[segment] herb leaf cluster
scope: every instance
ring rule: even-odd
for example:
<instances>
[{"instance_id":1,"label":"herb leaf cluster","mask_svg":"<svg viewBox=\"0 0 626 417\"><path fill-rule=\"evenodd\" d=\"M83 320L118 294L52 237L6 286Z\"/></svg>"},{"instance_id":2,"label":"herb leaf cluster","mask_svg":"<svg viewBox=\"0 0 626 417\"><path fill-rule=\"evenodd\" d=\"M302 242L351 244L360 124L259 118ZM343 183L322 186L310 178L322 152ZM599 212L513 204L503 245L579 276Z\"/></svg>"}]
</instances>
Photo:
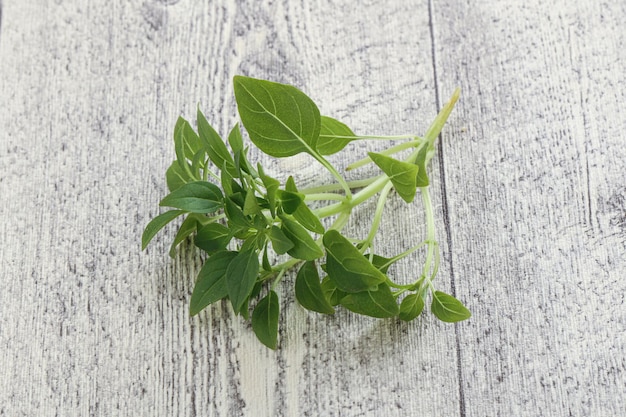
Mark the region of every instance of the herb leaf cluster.
<instances>
[{"instance_id":1,"label":"herb leaf cluster","mask_svg":"<svg viewBox=\"0 0 626 417\"><path fill-rule=\"evenodd\" d=\"M397 317L408 322L419 316L430 299L430 311L443 322L456 322L470 318L470 311L456 298L435 289L433 283L440 261L426 166L434 155L436 140L458 97L458 90L438 115L424 137L409 135L384 137L355 135L344 123L327 116L322 116L316 104L300 90L292 86L237 75L234 79L234 92L241 122L232 127L225 142L198 108L196 130L186 119L179 118L174 129L174 147L176 158L165 173L170 193L161 200L160 206L171 208L148 223L141 238L143 249L163 227L179 217L184 217L170 249L170 256L175 256L177 246L191 236L196 246L206 253L206 259L197 277L190 302L190 314L195 315L218 300L228 300L235 314L251 320L253 330L262 343L272 349L277 348L280 303L276 288L289 269L298 268L295 283L295 298L306 309L325 314L334 314L336 306L341 306L355 313L378 318ZM426 240L391 258L383 257L375 252L374 241L383 215L385 202L393 189L406 203L411 203L419 191L425 208ZM332 174L336 183L300 190L291 176L283 183L268 175L260 164L254 165L249 159L242 133L242 126L253 145L268 155L278 158L307 153ZM325 157L340 151L351 141L377 139L398 143L379 153L370 152L367 157L350 165L351 170L372 162L380 168L381 175L348 183ZM379 198L368 236L360 240L344 235L342 231L355 207L374 197ZM398 284L389 277L389 266L421 249L424 254L424 262L420 272L410 284ZM412 150L408 158L400 159L393 156L404 150ZM325 201L323 207L311 209L306 202Z\"/></svg>"}]
</instances>

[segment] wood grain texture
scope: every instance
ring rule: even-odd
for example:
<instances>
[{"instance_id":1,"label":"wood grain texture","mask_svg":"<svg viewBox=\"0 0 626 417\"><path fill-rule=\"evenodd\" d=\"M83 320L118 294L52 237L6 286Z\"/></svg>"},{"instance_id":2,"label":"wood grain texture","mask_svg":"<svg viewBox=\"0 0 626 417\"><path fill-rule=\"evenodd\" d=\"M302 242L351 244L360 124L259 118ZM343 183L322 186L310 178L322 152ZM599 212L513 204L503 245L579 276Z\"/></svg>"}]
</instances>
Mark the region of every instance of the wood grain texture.
<instances>
[{"instance_id":1,"label":"wood grain texture","mask_svg":"<svg viewBox=\"0 0 626 417\"><path fill-rule=\"evenodd\" d=\"M0 270L0 416L173 416L602 416L626 414L626 315L624 304L626 261L626 176L624 169L626 33L623 29L626 8L623 3L457 2L446 0L387 1L232 1L150 0L73 2L0 0ZM296 304L290 284L281 289L280 347L275 353L258 344L251 329L223 303L190 319L187 302L202 259L193 248L183 248L173 261L166 254L174 230L168 228L145 253L140 251L140 235L166 191L164 173L173 156L171 133L178 114L192 119L198 102L216 129L225 134L236 119L231 80L236 73L296 84L312 96L325 114L341 119L360 133L422 133L455 86L462 87L462 98L442 136L439 157L432 163L433 194L444 260L437 284L466 302L475 316L460 325L443 324L429 316L410 324L359 317L342 310L331 318L307 312ZM421 240L422 210L392 199L379 245L393 254ZM278 176L295 169L301 182L313 184L330 180L304 156L270 161L254 150L251 156L268 164L268 172ZM354 233L373 216L373 204L358 211L348 229ZM351 145L344 156L333 158L338 165L381 144ZM397 275L410 277L418 260L398 265Z\"/></svg>"}]
</instances>

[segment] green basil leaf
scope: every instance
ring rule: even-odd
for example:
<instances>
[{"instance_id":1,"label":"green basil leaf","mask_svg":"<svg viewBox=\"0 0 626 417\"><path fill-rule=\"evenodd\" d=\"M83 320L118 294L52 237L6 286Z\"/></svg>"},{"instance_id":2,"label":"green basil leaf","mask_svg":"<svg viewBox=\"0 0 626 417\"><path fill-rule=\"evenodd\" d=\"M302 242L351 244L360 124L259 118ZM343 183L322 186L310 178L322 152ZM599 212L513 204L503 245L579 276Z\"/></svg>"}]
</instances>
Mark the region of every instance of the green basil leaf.
<instances>
[{"instance_id":1,"label":"green basil leaf","mask_svg":"<svg viewBox=\"0 0 626 417\"><path fill-rule=\"evenodd\" d=\"M248 320L249 318L249 304L250 300L257 296L260 292L262 288L262 286L261 282L256 282L256 283L250 295L245 301L242 306L241 310L239 312L244 319L244 320Z\"/></svg>"},{"instance_id":2,"label":"green basil leaf","mask_svg":"<svg viewBox=\"0 0 626 417\"><path fill-rule=\"evenodd\" d=\"M219 223L209 223L209 224L202 226L198 231L194 239L194 244L205 251L210 254L221 250L225 249L232 238L232 234L229 228Z\"/></svg>"},{"instance_id":3,"label":"green basil leaf","mask_svg":"<svg viewBox=\"0 0 626 417\"><path fill-rule=\"evenodd\" d=\"M253 312L251 321L253 330L257 337L263 344L271 349L276 349L277 345L278 330L279 312L280 307L278 297L274 291L270 291L269 294L259 301Z\"/></svg>"},{"instance_id":4,"label":"green basil leaf","mask_svg":"<svg viewBox=\"0 0 626 417\"><path fill-rule=\"evenodd\" d=\"M285 190L290 192L297 193L298 191L294 180L292 176L289 176L286 182L285 186Z\"/></svg>"},{"instance_id":5,"label":"green basil leaf","mask_svg":"<svg viewBox=\"0 0 626 417\"><path fill-rule=\"evenodd\" d=\"M208 162L206 160L206 153L203 149L196 152L193 156L191 166L192 174L198 178L202 178L200 170L207 166Z\"/></svg>"},{"instance_id":6,"label":"green basil leaf","mask_svg":"<svg viewBox=\"0 0 626 417\"><path fill-rule=\"evenodd\" d=\"M311 231L322 235L325 231L324 227L319 218L310 210L303 200L292 215L302 226Z\"/></svg>"},{"instance_id":7,"label":"green basil leaf","mask_svg":"<svg viewBox=\"0 0 626 417\"><path fill-rule=\"evenodd\" d=\"M264 170L260 164L258 164L257 167L259 175L261 179L266 190L266 195L269 206L270 214L271 212L272 217L276 217L276 194L278 189L280 185L279 181L265 174Z\"/></svg>"},{"instance_id":8,"label":"green basil leaf","mask_svg":"<svg viewBox=\"0 0 626 417\"><path fill-rule=\"evenodd\" d=\"M283 190L277 190L276 195L278 198L281 206L285 213L291 214L295 212L303 201L304 195L300 194L300 193Z\"/></svg>"},{"instance_id":9,"label":"green basil leaf","mask_svg":"<svg viewBox=\"0 0 626 417\"><path fill-rule=\"evenodd\" d=\"M318 152L323 155L330 155L340 151L349 143L356 138L351 129L343 123L330 117L325 116L321 116L321 128L317 146Z\"/></svg>"},{"instance_id":10,"label":"green basil leaf","mask_svg":"<svg viewBox=\"0 0 626 417\"><path fill-rule=\"evenodd\" d=\"M190 174L190 168L187 162L186 157L184 151L184 141L183 134L184 128L188 123L184 118L180 117L177 120L174 130L174 148L176 156L176 163L179 165L180 169Z\"/></svg>"},{"instance_id":11,"label":"green basil leaf","mask_svg":"<svg viewBox=\"0 0 626 417\"><path fill-rule=\"evenodd\" d=\"M251 221L245 216L242 210L232 199L233 195L232 195L224 199L225 213L228 219L229 225L241 227L246 229L251 227L252 225Z\"/></svg>"},{"instance_id":12,"label":"green basil leaf","mask_svg":"<svg viewBox=\"0 0 626 417\"><path fill-rule=\"evenodd\" d=\"M283 232L278 226L272 225L268 232L268 236L272 244L274 251L278 254L283 254L294 248L294 244Z\"/></svg>"},{"instance_id":13,"label":"green basil leaf","mask_svg":"<svg viewBox=\"0 0 626 417\"><path fill-rule=\"evenodd\" d=\"M417 165L397 160L393 158L380 154L372 152L368 152L368 154L373 161L390 179L398 194L408 203L412 202L416 193L416 182L419 169Z\"/></svg>"},{"instance_id":14,"label":"green basil leaf","mask_svg":"<svg viewBox=\"0 0 626 417\"><path fill-rule=\"evenodd\" d=\"M410 294L404 298L400 305L400 309L399 318L404 321L410 321L414 319L419 316L422 312L424 307L424 301L422 297L418 294Z\"/></svg>"},{"instance_id":15,"label":"green basil leaf","mask_svg":"<svg viewBox=\"0 0 626 417\"><path fill-rule=\"evenodd\" d=\"M366 259L353 244L340 234L337 230L331 229L324 234L323 243L326 249L327 257L326 269L329 277L336 283L337 287L346 292L355 293L368 290L374 290L380 284L386 281L386 276Z\"/></svg>"},{"instance_id":16,"label":"green basil leaf","mask_svg":"<svg viewBox=\"0 0 626 417\"><path fill-rule=\"evenodd\" d=\"M167 169L166 174L166 181L168 188L171 192L176 190L181 187L187 183L194 181L194 180L180 165L177 161L173 161L169 168Z\"/></svg>"},{"instance_id":17,"label":"green basil leaf","mask_svg":"<svg viewBox=\"0 0 626 417\"><path fill-rule=\"evenodd\" d=\"M204 146L209 158L217 167L222 168L226 164L234 168L234 162L226 147L224 142L220 136L208 122L198 107L197 114L197 121L199 137Z\"/></svg>"},{"instance_id":18,"label":"green basil leaf","mask_svg":"<svg viewBox=\"0 0 626 417\"><path fill-rule=\"evenodd\" d=\"M239 252L226 270L226 285L228 290L228 294L235 312L239 312L244 302L250 295L254 287L259 270L259 262L256 250L249 250L247 251Z\"/></svg>"},{"instance_id":19,"label":"green basil leaf","mask_svg":"<svg viewBox=\"0 0 626 417\"><path fill-rule=\"evenodd\" d=\"M216 211L222 207L223 194L217 186L211 183L204 181L195 181L184 185L172 192L160 202L160 206L168 206L195 213L211 213Z\"/></svg>"},{"instance_id":20,"label":"green basil leaf","mask_svg":"<svg viewBox=\"0 0 626 417\"><path fill-rule=\"evenodd\" d=\"M281 215L282 225L281 229L287 238L294 244L293 248L287 251L288 254L295 258L309 261L317 259L323 256L323 252L319 246L315 242L305 228L296 222Z\"/></svg>"},{"instance_id":21,"label":"green basil leaf","mask_svg":"<svg viewBox=\"0 0 626 417\"><path fill-rule=\"evenodd\" d=\"M440 291L435 291L433 294L433 299L431 305L431 312L440 320L446 322L456 322L471 318L471 312L457 299L452 296Z\"/></svg>"},{"instance_id":22,"label":"green basil leaf","mask_svg":"<svg viewBox=\"0 0 626 417\"><path fill-rule=\"evenodd\" d=\"M295 293L297 301L305 308L314 311L326 314L334 314L335 311L326 298L321 286L319 275L316 267L314 261L308 261L300 269L297 275L295 283Z\"/></svg>"},{"instance_id":23,"label":"green basil leaf","mask_svg":"<svg viewBox=\"0 0 626 417\"><path fill-rule=\"evenodd\" d=\"M327 276L322 280L321 286L324 293L326 299L330 301L328 302L333 306L340 305L341 301L348 293L345 292L337 288L336 284Z\"/></svg>"},{"instance_id":24,"label":"green basil leaf","mask_svg":"<svg viewBox=\"0 0 626 417\"><path fill-rule=\"evenodd\" d=\"M239 124L237 122L230 132L228 137L228 141L231 147L233 154L238 152L243 151L244 147L243 140L240 129Z\"/></svg>"},{"instance_id":25,"label":"green basil leaf","mask_svg":"<svg viewBox=\"0 0 626 417\"><path fill-rule=\"evenodd\" d=\"M260 208L254 190L251 189L247 191L244 202L243 213L245 215L252 215L260 213Z\"/></svg>"},{"instance_id":26,"label":"green basil leaf","mask_svg":"<svg viewBox=\"0 0 626 417\"><path fill-rule=\"evenodd\" d=\"M243 174L244 172L253 176L253 177L257 177L258 175L251 166L246 157L246 150L240 150L234 153L234 161L237 172L238 171L243 184Z\"/></svg>"},{"instance_id":27,"label":"green basil leaf","mask_svg":"<svg viewBox=\"0 0 626 417\"><path fill-rule=\"evenodd\" d=\"M203 309L214 302L225 298L228 294L225 277L226 271L228 267L235 258L238 253L227 251L222 251L216 253L207 259L199 273L193 290L190 302L190 313L192 316L197 314Z\"/></svg>"},{"instance_id":28,"label":"green basil leaf","mask_svg":"<svg viewBox=\"0 0 626 417\"><path fill-rule=\"evenodd\" d=\"M319 111L315 103L302 92L293 86L241 76L234 76L234 92L241 120L252 142L261 150L267 154L276 157L287 157L303 152L315 154L321 124Z\"/></svg>"},{"instance_id":29,"label":"green basil leaf","mask_svg":"<svg viewBox=\"0 0 626 417\"><path fill-rule=\"evenodd\" d=\"M232 183L234 179L232 175L227 168L227 164L226 163L221 167L220 172L220 183L225 194L228 195L233 194Z\"/></svg>"},{"instance_id":30,"label":"green basil leaf","mask_svg":"<svg viewBox=\"0 0 626 417\"><path fill-rule=\"evenodd\" d=\"M268 255L268 246L266 242L265 247L263 252L262 261L262 266L263 270L267 272L271 272L272 271L272 267L269 260Z\"/></svg>"},{"instance_id":31,"label":"green basil leaf","mask_svg":"<svg viewBox=\"0 0 626 417\"><path fill-rule=\"evenodd\" d=\"M323 225L320 220L308 207L304 201L304 195L299 193L298 192L295 182L292 176L289 176L284 187L286 192L294 193L301 197L301 200L294 211L290 213L283 204L284 211L289 214L293 214L294 218L303 226L307 229L316 233L323 234L325 230ZM289 210L294 209L290 205Z\"/></svg>"},{"instance_id":32,"label":"green basil leaf","mask_svg":"<svg viewBox=\"0 0 626 417\"><path fill-rule=\"evenodd\" d=\"M245 196L246 192L237 180L232 179L231 184L232 193L228 196L234 202L241 208L243 208L245 201Z\"/></svg>"},{"instance_id":33,"label":"green basil leaf","mask_svg":"<svg viewBox=\"0 0 626 417\"><path fill-rule=\"evenodd\" d=\"M389 258L374 254L371 263L378 269L383 273L386 274L389 268L393 263L391 258ZM371 254L364 254L364 256L369 262L370 255Z\"/></svg>"},{"instance_id":34,"label":"green basil leaf","mask_svg":"<svg viewBox=\"0 0 626 417\"><path fill-rule=\"evenodd\" d=\"M166 212L159 215L150 221L146 226L142 235L142 250L144 250L149 243L158 232L166 225L176 218L185 212L182 210L171 210Z\"/></svg>"},{"instance_id":35,"label":"green basil leaf","mask_svg":"<svg viewBox=\"0 0 626 417\"><path fill-rule=\"evenodd\" d=\"M426 158L428 151L429 146L425 145L420 149L417 155L415 163L418 167L418 170L416 178L416 187L425 187L429 185L429 179L427 174L426 165Z\"/></svg>"},{"instance_id":36,"label":"green basil leaf","mask_svg":"<svg viewBox=\"0 0 626 417\"><path fill-rule=\"evenodd\" d=\"M341 300L341 304L349 310L356 313L378 318L387 318L396 316L399 312L399 308L393 295L388 285L384 283L379 285L376 291L366 291L348 294Z\"/></svg>"},{"instance_id":37,"label":"green basil leaf","mask_svg":"<svg viewBox=\"0 0 626 417\"><path fill-rule=\"evenodd\" d=\"M192 126L186 121L182 124L183 146L183 152L186 158L192 160L195 155L199 152L204 150L201 142L198 135L194 130Z\"/></svg>"},{"instance_id":38,"label":"green basil leaf","mask_svg":"<svg viewBox=\"0 0 626 417\"><path fill-rule=\"evenodd\" d=\"M174 258L176 254L176 247L195 231L200 223L196 217L202 215L192 213L188 215L181 225L172 243L170 248L169 255L172 258Z\"/></svg>"}]
</instances>

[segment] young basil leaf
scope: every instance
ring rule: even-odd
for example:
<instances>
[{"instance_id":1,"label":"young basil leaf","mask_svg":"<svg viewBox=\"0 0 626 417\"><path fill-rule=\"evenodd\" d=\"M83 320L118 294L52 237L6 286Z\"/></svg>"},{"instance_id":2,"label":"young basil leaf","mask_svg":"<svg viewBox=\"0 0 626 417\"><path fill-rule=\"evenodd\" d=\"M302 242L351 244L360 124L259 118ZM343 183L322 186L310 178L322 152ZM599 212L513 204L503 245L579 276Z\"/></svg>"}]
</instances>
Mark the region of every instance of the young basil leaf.
<instances>
[{"instance_id":1,"label":"young basil leaf","mask_svg":"<svg viewBox=\"0 0 626 417\"><path fill-rule=\"evenodd\" d=\"M368 154L373 161L390 179L399 195L408 203L412 202L416 193L416 181L419 169L417 165L397 160L393 158L380 154L372 152L368 152Z\"/></svg>"},{"instance_id":2,"label":"young basil leaf","mask_svg":"<svg viewBox=\"0 0 626 417\"><path fill-rule=\"evenodd\" d=\"M271 272L272 271L272 267L269 260L268 255L268 246L266 242L263 252L262 261L262 266L263 270L267 272Z\"/></svg>"},{"instance_id":3,"label":"young basil leaf","mask_svg":"<svg viewBox=\"0 0 626 417\"><path fill-rule=\"evenodd\" d=\"M285 213L290 214L294 213L298 209L299 205L303 202L304 196L300 193L283 190L278 189L276 195L278 198L280 205Z\"/></svg>"},{"instance_id":4,"label":"young basil leaf","mask_svg":"<svg viewBox=\"0 0 626 417\"><path fill-rule=\"evenodd\" d=\"M182 210L171 210L166 212L159 215L150 221L146 226L142 235L142 249L143 251L152 239L162 228L173 220L185 212Z\"/></svg>"},{"instance_id":5,"label":"young basil leaf","mask_svg":"<svg viewBox=\"0 0 626 417\"><path fill-rule=\"evenodd\" d=\"M265 174L264 170L260 164L258 164L257 167L259 175L261 179L266 190L266 195L269 206L270 214L271 212L272 217L276 217L276 193L280 185L279 181Z\"/></svg>"},{"instance_id":6,"label":"young basil leaf","mask_svg":"<svg viewBox=\"0 0 626 417\"><path fill-rule=\"evenodd\" d=\"M417 317L422 313L424 306L424 301L422 297L418 294L410 294L404 298L400 305L400 310L399 317L401 320L409 322Z\"/></svg>"},{"instance_id":7,"label":"young basil leaf","mask_svg":"<svg viewBox=\"0 0 626 417\"><path fill-rule=\"evenodd\" d=\"M190 212L203 214L215 212L223 206L223 195L220 189L214 184L204 181L195 181L184 185L172 192L160 202L160 206L167 206L176 208Z\"/></svg>"},{"instance_id":8,"label":"young basil leaf","mask_svg":"<svg viewBox=\"0 0 626 417\"><path fill-rule=\"evenodd\" d=\"M253 176L253 177L257 177L258 175L250 165L247 159L245 154L245 150L240 150L234 153L234 160L236 169L239 173L243 184L243 174L244 172Z\"/></svg>"},{"instance_id":9,"label":"young basil leaf","mask_svg":"<svg viewBox=\"0 0 626 417\"><path fill-rule=\"evenodd\" d=\"M290 192L297 193L299 193L298 192L293 176L289 176L286 182L285 186L285 190Z\"/></svg>"},{"instance_id":10,"label":"young basil leaf","mask_svg":"<svg viewBox=\"0 0 626 417\"><path fill-rule=\"evenodd\" d=\"M266 229L268 225L268 221L264 214L260 212L254 216L253 219L253 227L258 230L262 230ZM257 202L260 204L259 200L257 198Z\"/></svg>"},{"instance_id":11,"label":"young basil leaf","mask_svg":"<svg viewBox=\"0 0 626 417\"><path fill-rule=\"evenodd\" d=\"M342 299L349 293L347 293L337 288L336 284L327 276L322 280L321 287L325 297L330 302L331 306L335 306L340 304Z\"/></svg>"},{"instance_id":12,"label":"young basil leaf","mask_svg":"<svg viewBox=\"0 0 626 417\"><path fill-rule=\"evenodd\" d=\"M243 151L244 148L242 135L240 130L239 123L236 123L230 132L228 137L228 141L231 147L233 154L238 152Z\"/></svg>"},{"instance_id":13,"label":"young basil leaf","mask_svg":"<svg viewBox=\"0 0 626 417\"><path fill-rule=\"evenodd\" d=\"M314 261L308 261L300 269L297 275L295 283L295 294L298 301L303 307L309 310L327 314L334 314L335 311L326 298L321 286L319 275Z\"/></svg>"},{"instance_id":14,"label":"young basil leaf","mask_svg":"<svg viewBox=\"0 0 626 417\"><path fill-rule=\"evenodd\" d=\"M294 244L283 232L278 226L272 225L268 232L268 236L272 244L274 251L278 254L283 254L294 248Z\"/></svg>"},{"instance_id":15,"label":"young basil leaf","mask_svg":"<svg viewBox=\"0 0 626 417\"><path fill-rule=\"evenodd\" d=\"M195 155L203 149L203 147L198 135L194 130L192 126L186 121L182 124L183 146L183 152L187 159L192 160Z\"/></svg>"},{"instance_id":16,"label":"young basil leaf","mask_svg":"<svg viewBox=\"0 0 626 417\"><path fill-rule=\"evenodd\" d=\"M251 321L253 330L257 337L263 344L271 349L276 349L277 345L278 330L279 310L280 306L277 294L273 291L270 291L269 294L259 301L253 312Z\"/></svg>"},{"instance_id":17,"label":"young basil leaf","mask_svg":"<svg viewBox=\"0 0 626 417\"><path fill-rule=\"evenodd\" d=\"M293 248L287 251L288 254L295 258L309 261L317 259L323 256L323 252L304 228L296 222L291 220L284 216L281 216L282 224L281 230L282 230L287 238L294 244Z\"/></svg>"},{"instance_id":18,"label":"young basil leaf","mask_svg":"<svg viewBox=\"0 0 626 417\"><path fill-rule=\"evenodd\" d=\"M202 178L200 170L205 169L208 163L205 158L206 158L206 153L203 149L196 152L193 156L191 166L192 174L198 178Z\"/></svg>"},{"instance_id":19,"label":"young basil leaf","mask_svg":"<svg viewBox=\"0 0 626 417\"><path fill-rule=\"evenodd\" d=\"M219 134L212 128L198 107L197 114L197 121L199 136L211 161L218 167L221 168L226 165L234 166L234 162L223 141Z\"/></svg>"},{"instance_id":20,"label":"young basil leaf","mask_svg":"<svg viewBox=\"0 0 626 417\"><path fill-rule=\"evenodd\" d=\"M239 206L242 210L245 203L245 195L246 193L236 180L233 179L231 182L231 186L233 190L233 191L229 196L230 199L238 206Z\"/></svg>"},{"instance_id":21,"label":"young basil leaf","mask_svg":"<svg viewBox=\"0 0 626 417\"><path fill-rule=\"evenodd\" d=\"M237 105L241 120L249 135L252 142L261 150L269 155L277 157L287 157L303 152L315 154L320 128L320 113L315 103L302 92L293 86L241 76L234 76L234 89Z\"/></svg>"},{"instance_id":22,"label":"young basil leaf","mask_svg":"<svg viewBox=\"0 0 626 417\"><path fill-rule=\"evenodd\" d=\"M254 233L250 233L246 238L245 236L243 243L240 245L239 250L241 252L250 251L254 251L256 247L256 234Z\"/></svg>"},{"instance_id":23,"label":"young basil leaf","mask_svg":"<svg viewBox=\"0 0 626 417\"><path fill-rule=\"evenodd\" d=\"M220 182L223 190L226 195L231 195L233 192L232 183L234 179L232 175L227 168L227 164L225 163L222 167L220 171Z\"/></svg>"},{"instance_id":24,"label":"young basil leaf","mask_svg":"<svg viewBox=\"0 0 626 417\"><path fill-rule=\"evenodd\" d=\"M440 320L446 322L456 322L471 318L471 312L457 299L452 296L440 291L435 291L433 294L433 299L431 305L431 312Z\"/></svg>"},{"instance_id":25,"label":"young basil leaf","mask_svg":"<svg viewBox=\"0 0 626 417\"><path fill-rule=\"evenodd\" d=\"M252 215L260 213L260 209L254 190L251 189L247 191L244 202L243 213L245 215Z\"/></svg>"},{"instance_id":26,"label":"young basil leaf","mask_svg":"<svg viewBox=\"0 0 626 417\"><path fill-rule=\"evenodd\" d=\"M380 284L386 281L386 276L366 259L354 246L353 244L340 234L337 230L331 229L324 234L323 243L326 249L327 257L326 269L329 277L334 281L337 287L347 292L354 293L369 290L375 291L376 287Z\"/></svg>"},{"instance_id":27,"label":"young basil leaf","mask_svg":"<svg viewBox=\"0 0 626 417\"><path fill-rule=\"evenodd\" d=\"M260 292L262 288L262 284L260 282L256 282L256 283L250 295L245 301L242 306L241 310L239 312L244 319L244 320L248 320L249 318L249 304L250 300L257 296Z\"/></svg>"},{"instance_id":28,"label":"young basil leaf","mask_svg":"<svg viewBox=\"0 0 626 417\"><path fill-rule=\"evenodd\" d=\"M376 291L366 291L348 294L341 300L341 304L349 310L359 314L365 315L378 318L387 318L395 316L399 313L399 308L393 295L388 285L385 283L379 285Z\"/></svg>"},{"instance_id":29,"label":"young basil leaf","mask_svg":"<svg viewBox=\"0 0 626 417\"><path fill-rule=\"evenodd\" d=\"M429 148L427 145L423 145L417 155L415 163L418 167L418 170L416 178L416 187L425 187L429 185L429 179L427 174L426 165L426 158Z\"/></svg>"},{"instance_id":30,"label":"young basil leaf","mask_svg":"<svg viewBox=\"0 0 626 417\"><path fill-rule=\"evenodd\" d=\"M190 302L190 313L192 316L197 314L203 309L214 302L225 298L228 294L225 277L226 271L228 267L236 256L237 252L224 251L216 253L207 259L199 273L192 294Z\"/></svg>"},{"instance_id":31,"label":"young basil leaf","mask_svg":"<svg viewBox=\"0 0 626 417\"><path fill-rule=\"evenodd\" d=\"M227 216L229 225L242 227L246 229L251 227L252 225L251 221L245 216L242 210L232 199L232 195L225 198L224 202L225 212Z\"/></svg>"},{"instance_id":32,"label":"young basil leaf","mask_svg":"<svg viewBox=\"0 0 626 417\"><path fill-rule=\"evenodd\" d=\"M184 146L183 133L185 125L189 123L182 117L178 117L174 130L174 148L176 156L176 162L182 170L189 173L189 166L186 160L184 152Z\"/></svg>"},{"instance_id":33,"label":"young basil leaf","mask_svg":"<svg viewBox=\"0 0 626 417\"><path fill-rule=\"evenodd\" d=\"M298 192L295 182L292 176L289 176L286 182L285 187L285 192L294 193L303 199L300 202L292 213L289 212L294 208L290 206L286 210L284 203L283 206L284 211L289 214L293 214L294 218L303 226L309 230L319 234L323 234L325 230L323 225L320 220L307 206L304 201L304 196ZM295 200L293 202L295 205Z\"/></svg>"},{"instance_id":34,"label":"young basil leaf","mask_svg":"<svg viewBox=\"0 0 626 417\"><path fill-rule=\"evenodd\" d=\"M321 128L317 146L318 152L323 155L330 155L340 151L350 142L356 139L354 134L348 126L338 120L325 116L321 116Z\"/></svg>"},{"instance_id":35,"label":"young basil leaf","mask_svg":"<svg viewBox=\"0 0 626 417\"><path fill-rule=\"evenodd\" d=\"M251 231L245 238L245 240L241 246L240 251L244 251L251 250L255 251L259 250L263 248L266 242L266 237L264 231L264 230Z\"/></svg>"},{"instance_id":36,"label":"young basil leaf","mask_svg":"<svg viewBox=\"0 0 626 417\"><path fill-rule=\"evenodd\" d=\"M293 214L293 217L303 226L307 229L311 231L322 235L325 231L324 227L320 220L308 207L303 201L299 205L296 210Z\"/></svg>"},{"instance_id":37,"label":"young basil leaf","mask_svg":"<svg viewBox=\"0 0 626 417\"><path fill-rule=\"evenodd\" d=\"M210 223L203 226L199 229L197 234L194 239L195 245L210 254L221 250L225 249L232 238L232 234L230 229L219 223Z\"/></svg>"},{"instance_id":38,"label":"young basil leaf","mask_svg":"<svg viewBox=\"0 0 626 417\"><path fill-rule=\"evenodd\" d=\"M228 290L228 294L235 312L239 312L245 300L248 298L254 287L259 270L259 262L257 252L253 250L239 252L229 265L226 271L226 285Z\"/></svg>"},{"instance_id":39,"label":"young basil leaf","mask_svg":"<svg viewBox=\"0 0 626 417\"><path fill-rule=\"evenodd\" d=\"M188 215L181 225L172 243L170 248L169 255L172 258L174 258L176 254L176 247L195 231L200 223L198 221L197 217L202 215L192 213Z\"/></svg>"},{"instance_id":40,"label":"young basil leaf","mask_svg":"<svg viewBox=\"0 0 626 417\"><path fill-rule=\"evenodd\" d=\"M194 181L194 180L180 165L177 161L173 161L169 168L167 169L166 174L166 181L168 188L171 192L176 190L181 187L187 183Z\"/></svg>"}]
</instances>

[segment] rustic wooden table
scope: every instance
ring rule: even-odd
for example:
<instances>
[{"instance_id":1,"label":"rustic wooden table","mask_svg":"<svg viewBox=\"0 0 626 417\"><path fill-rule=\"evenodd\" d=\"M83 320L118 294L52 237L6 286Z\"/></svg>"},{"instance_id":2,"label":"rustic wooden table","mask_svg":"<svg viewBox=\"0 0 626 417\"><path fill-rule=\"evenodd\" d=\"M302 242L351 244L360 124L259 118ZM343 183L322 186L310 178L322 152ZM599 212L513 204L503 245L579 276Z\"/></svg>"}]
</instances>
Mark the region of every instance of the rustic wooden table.
<instances>
[{"instance_id":1,"label":"rustic wooden table","mask_svg":"<svg viewBox=\"0 0 626 417\"><path fill-rule=\"evenodd\" d=\"M4 0L0 2L0 344L0 416L626 416L626 139L626 3L622 1L378 1ZM174 229L167 229L146 252L140 252L140 233L166 192L164 172L174 156L170 133L179 114L192 119L198 102L221 133L236 120L231 80L236 73L295 84L312 96L326 114L340 118L360 133L421 133L457 85L463 94L443 133L431 173L443 262L437 284L467 303L474 317L457 325L442 324L430 315L409 324L359 317L343 310L331 317L311 314L296 304L289 284L282 287L281 344L274 353L257 342L249 326L222 303L190 319L188 305L193 280L202 262L197 251L186 246L174 261L165 254ZM384 224L391 252L417 240L423 220L419 203L408 208L392 202L393 219ZM276 173L294 168L304 180L320 181L315 164L302 155L273 164ZM355 221L370 219L374 206L363 207ZM416 269L408 262L399 273Z\"/></svg>"}]
</instances>

